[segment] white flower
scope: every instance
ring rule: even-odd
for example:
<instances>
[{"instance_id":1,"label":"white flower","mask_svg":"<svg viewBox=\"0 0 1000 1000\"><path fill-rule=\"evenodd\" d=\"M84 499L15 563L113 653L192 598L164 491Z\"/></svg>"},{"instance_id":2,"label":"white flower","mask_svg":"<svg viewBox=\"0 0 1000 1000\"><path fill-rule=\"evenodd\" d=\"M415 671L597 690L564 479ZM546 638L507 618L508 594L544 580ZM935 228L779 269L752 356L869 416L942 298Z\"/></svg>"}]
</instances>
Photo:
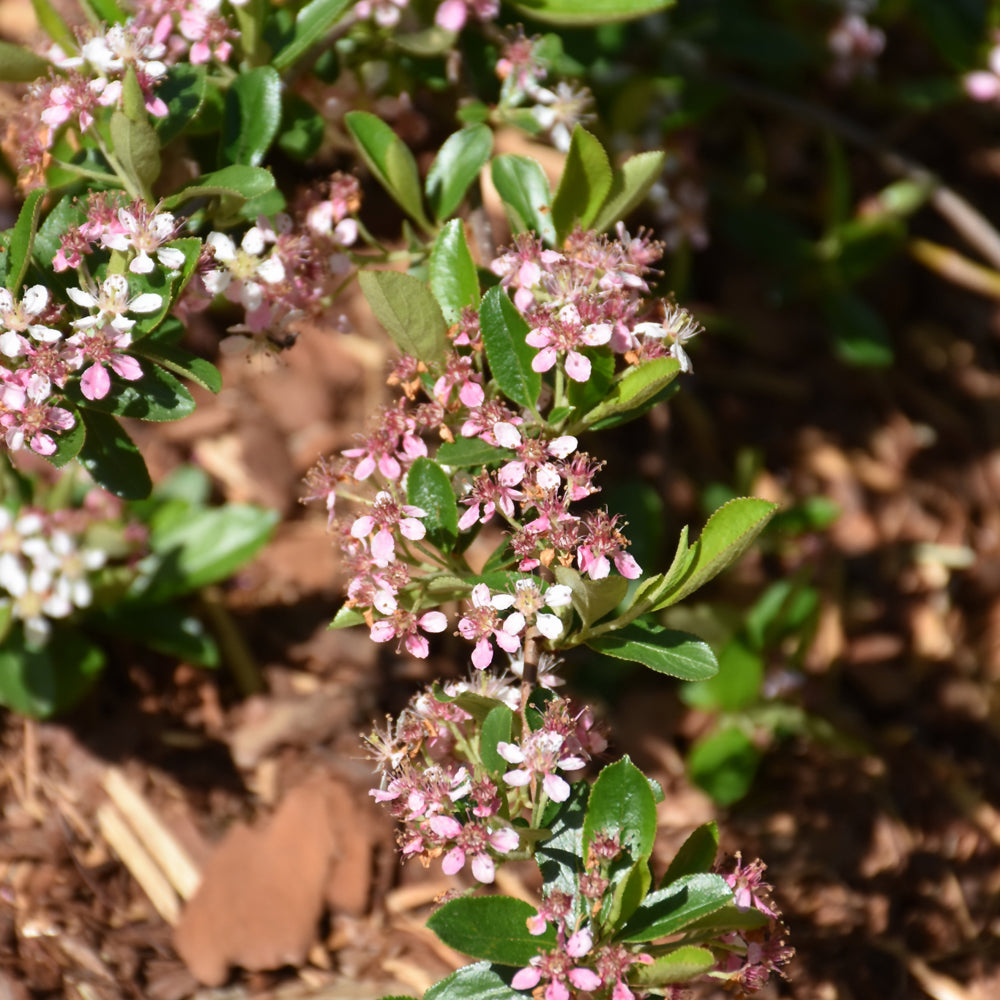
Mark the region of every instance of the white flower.
<instances>
[{"instance_id":1,"label":"white flower","mask_svg":"<svg viewBox=\"0 0 1000 1000\"><path fill-rule=\"evenodd\" d=\"M99 288L89 291L79 288L68 288L67 293L72 301L83 308L97 310L96 314L73 321L72 326L77 329L89 329L109 323L119 332L128 332L138 321L126 317L129 312L144 314L155 312L162 306L163 298L160 294L149 292L130 297L128 281L124 275L114 274L107 277Z\"/></svg>"},{"instance_id":2,"label":"white flower","mask_svg":"<svg viewBox=\"0 0 1000 1000\"><path fill-rule=\"evenodd\" d=\"M557 639L563 632L563 623L557 615L542 612L541 608L548 607L553 610L568 606L571 601L571 588L564 585L550 585L543 593L534 579L527 578L516 581L515 594L496 594L491 601L492 606L498 610L515 609L503 623L502 630L511 635L521 635L529 623L533 623L542 635L551 640Z\"/></svg>"}]
</instances>

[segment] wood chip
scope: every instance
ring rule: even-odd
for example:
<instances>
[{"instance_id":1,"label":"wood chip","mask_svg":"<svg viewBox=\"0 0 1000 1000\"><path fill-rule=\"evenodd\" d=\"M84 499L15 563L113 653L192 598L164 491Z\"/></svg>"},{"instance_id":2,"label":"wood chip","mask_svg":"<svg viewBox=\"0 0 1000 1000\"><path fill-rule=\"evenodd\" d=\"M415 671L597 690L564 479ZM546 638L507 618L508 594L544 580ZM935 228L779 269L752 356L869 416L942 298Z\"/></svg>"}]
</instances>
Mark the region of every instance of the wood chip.
<instances>
[{"instance_id":1,"label":"wood chip","mask_svg":"<svg viewBox=\"0 0 1000 1000\"><path fill-rule=\"evenodd\" d=\"M201 880L200 870L188 853L164 824L145 798L131 785L120 770L112 767L106 772L103 782L104 789L128 822L142 844L182 899L189 900L197 890Z\"/></svg>"},{"instance_id":2,"label":"wood chip","mask_svg":"<svg viewBox=\"0 0 1000 1000\"><path fill-rule=\"evenodd\" d=\"M167 923L174 926L179 918L180 906L178 898L171 884L146 850L122 815L111 802L101 804L97 812L98 826L103 836L149 898L156 910Z\"/></svg>"}]
</instances>

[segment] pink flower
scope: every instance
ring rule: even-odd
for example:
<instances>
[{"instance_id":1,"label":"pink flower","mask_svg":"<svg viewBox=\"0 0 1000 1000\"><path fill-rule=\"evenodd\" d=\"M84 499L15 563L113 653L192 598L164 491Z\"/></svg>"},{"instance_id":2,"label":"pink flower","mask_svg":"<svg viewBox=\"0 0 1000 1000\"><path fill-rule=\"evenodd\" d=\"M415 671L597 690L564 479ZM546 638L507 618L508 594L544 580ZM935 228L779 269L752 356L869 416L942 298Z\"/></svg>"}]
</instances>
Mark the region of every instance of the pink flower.
<instances>
[{"instance_id":1,"label":"pink flower","mask_svg":"<svg viewBox=\"0 0 1000 1000\"><path fill-rule=\"evenodd\" d=\"M429 642L424 636L419 634L418 629L432 633L441 633L447 626L447 618L443 613L436 611L427 612L418 618L411 612L394 607L390 617L374 622L370 631L370 637L373 641L383 643L397 637L410 654L417 658L426 658L429 654Z\"/></svg>"},{"instance_id":2,"label":"pink flower","mask_svg":"<svg viewBox=\"0 0 1000 1000\"><path fill-rule=\"evenodd\" d=\"M472 589L472 607L468 608L458 624L459 634L468 641L476 643L472 656L472 662L477 669L482 670L489 666L492 661L493 649L489 639L494 638L498 646L509 653L515 653L520 647L520 638L512 635L502 630L488 586L480 582Z\"/></svg>"}]
</instances>

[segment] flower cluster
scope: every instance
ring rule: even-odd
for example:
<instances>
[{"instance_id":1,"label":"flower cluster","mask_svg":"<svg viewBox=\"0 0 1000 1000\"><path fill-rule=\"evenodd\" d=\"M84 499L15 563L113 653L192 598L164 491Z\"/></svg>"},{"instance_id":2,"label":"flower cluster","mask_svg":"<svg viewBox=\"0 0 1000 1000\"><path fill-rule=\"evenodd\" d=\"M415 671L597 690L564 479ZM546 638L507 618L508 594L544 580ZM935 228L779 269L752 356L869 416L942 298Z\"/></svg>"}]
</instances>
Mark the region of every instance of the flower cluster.
<instances>
[{"instance_id":1,"label":"flower cluster","mask_svg":"<svg viewBox=\"0 0 1000 1000\"><path fill-rule=\"evenodd\" d=\"M88 607L92 602L95 577L109 559L106 551L92 542L90 528L105 515L91 505L92 509L62 510L52 513L35 508L24 508L15 512L0 505L0 616L22 623L27 641L35 646L45 644L51 632L51 620L66 618L76 610Z\"/></svg>"},{"instance_id":2,"label":"flower cluster","mask_svg":"<svg viewBox=\"0 0 1000 1000\"><path fill-rule=\"evenodd\" d=\"M645 236L630 237L621 229L617 240L582 231L573 234L562 252L546 249L532 236L522 236L491 265L529 326L525 344L536 349L531 368L553 382L539 412L514 411L491 379L477 314L467 310L451 330L451 350L433 373L419 360L403 356L388 381L402 388L406 397L383 409L359 443L311 473L309 499L324 501L352 576L347 604L363 614L375 641L397 640L398 648L425 657L430 647L421 632L445 631L444 613L426 610L435 603L420 582L439 571L458 557L435 554L422 519L435 512L407 508L409 472L414 463L431 455L429 440L479 442L491 457L478 471L442 464L458 503L457 532L477 532L487 525L498 525L507 533L507 550L497 568L507 575L501 581L478 583L465 592L467 602L456 623L457 633L473 645L472 664L482 670L491 663L495 646L514 656L536 637L556 649L570 622L569 586L551 586L551 574L562 566L598 582L615 572L632 581L642 575L619 519L602 509L576 509L600 489L594 480L603 465L579 448L579 440L540 415L566 404L571 384L585 385L598 358L606 372L608 360L619 356L629 366L672 355L684 372L692 368L684 346L702 329L687 312L671 303L661 303L652 315L641 299L660 246ZM337 520L337 493L367 506L354 520ZM368 486L378 493L372 501L363 499Z\"/></svg>"},{"instance_id":3,"label":"flower cluster","mask_svg":"<svg viewBox=\"0 0 1000 1000\"><path fill-rule=\"evenodd\" d=\"M567 699L553 698L547 703L535 730L525 731L520 738L496 742L495 753L514 767L498 775L485 766L479 726L473 715L462 707L464 697L489 698L500 704L518 703L517 677L508 672L480 674L470 682L448 684L442 697L429 690L416 695L394 723L391 719L383 730L376 728L366 742L382 778L382 785L371 793L377 802L387 803L392 815L402 824L399 839L403 857L417 857L424 864L440 856L444 873L455 874L469 861L472 874L481 883L493 883L496 863L508 858L520 847L520 838L510 819L523 814L536 814L546 801L563 802L571 787L557 771L577 772L607 745L588 712L572 709Z\"/></svg>"},{"instance_id":4,"label":"flower cluster","mask_svg":"<svg viewBox=\"0 0 1000 1000\"><path fill-rule=\"evenodd\" d=\"M7 289L0 289L0 352L9 366L0 365L0 421L6 446L12 452L26 447L42 455L52 455L58 447L54 435L72 428L76 421L71 411L60 405L60 394L71 377L82 370L79 380L82 395L91 400L104 398L112 388L107 366L124 380L135 381L144 374L136 359L127 353L137 316L157 311L162 305L162 295L151 292L133 293L126 275L112 274L100 281L89 281L67 290L67 296L77 308L77 317L67 320L64 314L68 304L53 304L48 289L42 285L29 286L17 300Z\"/></svg>"}]
</instances>

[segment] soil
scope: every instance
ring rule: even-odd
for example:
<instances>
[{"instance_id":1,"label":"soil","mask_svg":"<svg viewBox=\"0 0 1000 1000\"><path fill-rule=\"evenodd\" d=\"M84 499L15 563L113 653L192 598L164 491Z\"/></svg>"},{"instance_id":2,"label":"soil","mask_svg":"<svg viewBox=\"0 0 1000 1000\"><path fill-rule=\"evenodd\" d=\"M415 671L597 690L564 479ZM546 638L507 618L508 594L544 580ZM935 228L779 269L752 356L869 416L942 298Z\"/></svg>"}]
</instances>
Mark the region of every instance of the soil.
<instances>
[{"instance_id":1,"label":"soil","mask_svg":"<svg viewBox=\"0 0 1000 1000\"><path fill-rule=\"evenodd\" d=\"M837 365L805 310L768 307L742 263L713 242L698 300L684 302L705 317L708 331L693 351L696 371L673 402L611 448L614 476L638 476L662 499L667 545L682 523L702 524L701 495L710 483L733 484L752 452L759 460L747 486L788 506L815 495L833 499L842 514L828 530L753 552L707 595L715 603L745 607L772 581L802 572L821 593L820 623L794 690L781 696L822 724L770 740L750 795L720 809L686 777L683 753L712 720L679 702L677 688L662 678L630 674L612 695L588 678L615 743L663 785L661 863L696 825L717 818L725 851L764 859L797 952L787 975L759 995L804 1000L988 1000L1000 996L1000 519L1000 391L997 307L908 264L897 264L879 298L893 311L898 361L889 369L866 370ZM230 670L209 673L120 645L94 694L69 718L37 724L5 715L0 726L0 998L319 998L357 1000L420 992L463 961L422 927L436 897L464 881L396 862L392 826L368 803L372 774L358 735L423 683L459 668L441 654L421 663L384 653L360 633L327 630L343 584L321 510L301 506L302 478L318 456L345 448L383 398L389 350L352 295L332 314L266 372L240 360L224 359L225 390L178 425L131 425L155 476L188 459L209 471L220 499L266 503L285 515L271 545L226 587L206 598L255 672L240 685ZM753 336L713 332L711 315L741 316ZM531 892L529 875L503 870L498 886L506 893ZM219 333L195 328L191 342L212 353Z\"/></svg>"}]
</instances>

